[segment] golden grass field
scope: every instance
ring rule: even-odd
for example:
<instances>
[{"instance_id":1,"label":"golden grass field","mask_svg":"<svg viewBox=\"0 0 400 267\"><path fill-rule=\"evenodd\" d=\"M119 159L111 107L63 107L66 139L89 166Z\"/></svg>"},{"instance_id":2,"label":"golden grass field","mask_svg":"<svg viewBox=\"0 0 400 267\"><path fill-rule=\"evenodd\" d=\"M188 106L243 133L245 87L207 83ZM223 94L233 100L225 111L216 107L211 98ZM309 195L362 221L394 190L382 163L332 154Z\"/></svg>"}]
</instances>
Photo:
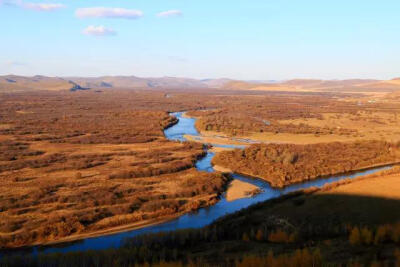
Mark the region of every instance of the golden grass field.
<instances>
[{"instance_id":1,"label":"golden grass field","mask_svg":"<svg viewBox=\"0 0 400 267\"><path fill-rule=\"evenodd\" d=\"M357 130L359 134L356 136L349 136L340 140L340 136L332 136L325 140L323 135L317 138L314 135L314 139L325 141L348 141L356 139L360 140L365 139L369 139L386 140L392 142L400 141L400 116L395 112L372 112L364 111L356 114L331 114L329 113L323 114L323 119L313 119L315 118L305 119L282 120L281 123L292 123L298 125L301 123L306 123L313 126L322 127L328 127L345 128Z\"/></svg>"},{"instance_id":2,"label":"golden grass field","mask_svg":"<svg viewBox=\"0 0 400 267\"><path fill-rule=\"evenodd\" d=\"M236 139L250 139L257 142L268 143L278 143L311 144L333 142L350 142L360 140L385 140L389 142L396 142L400 141L400 100L398 93L378 92L369 92L367 93L360 93L336 98L336 102L330 109L329 105L317 111L318 116L292 116L296 118L283 118L290 117L290 109L286 110L283 106L281 112L282 116L273 121L272 124L279 124L283 130L285 126L291 128L294 126L299 128L310 127L312 133L281 130L268 130L267 126L260 130L261 125L257 125L261 117L266 120L269 120L268 116L261 115L261 111L258 113L256 107L250 107L244 108L240 106L233 106L231 111L224 111L218 116L223 116L220 122L215 122L215 126L222 127L220 131L204 129L204 125L198 128L202 135L199 141L189 137L191 140L206 143L249 145L245 143L236 141ZM253 126L249 125L247 130L232 134L232 130L226 131L222 128L224 126L224 120L231 120L233 116L238 116L238 120L245 120L237 124L238 128L245 123L246 117L250 121L254 119ZM200 120L209 116L208 114L197 113L193 114ZM342 105L348 105L352 108L346 110L337 108ZM260 118L255 120L257 113ZM307 110L307 105L303 108ZM300 115L303 110L299 110Z\"/></svg>"},{"instance_id":3,"label":"golden grass field","mask_svg":"<svg viewBox=\"0 0 400 267\"><path fill-rule=\"evenodd\" d=\"M140 227L176 217L183 213L214 204L225 187L228 179L220 174L202 173L193 168L196 160L204 155L203 146L195 143L169 142L163 135L163 129L175 121L166 111L159 110L160 101L165 101L162 94L149 95L145 93L117 92L107 95L85 92L74 94L61 93L29 93L0 95L0 183L0 247L15 247L72 240ZM153 106L149 108L148 100Z\"/></svg>"},{"instance_id":4,"label":"golden grass field","mask_svg":"<svg viewBox=\"0 0 400 267\"><path fill-rule=\"evenodd\" d=\"M394 169L390 171L384 172L382 174L372 175L369 177L357 179L348 183L346 183L340 186L329 189L329 187L325 190L316 194L334 194L354 196L361 196L381 198L394 199L400 200L400 171L399 167L394 167Z\"/></svg>"},{"instance_id":5,"label":"golden grass field","mask_svg":"<svg viewBox=\"0 0 400 267\"><path fill-rule=\"evenodd\" d=\"M191 167L164 174L155 175L147 174L133 178L115 175L122 170L128 170L135 166L139 166L155 160L160 161L180 160L192 157L181 144L169 142L151 143L158 149L152 149L153 157L149 152L149 144L123 144L119 145L103 144L55 144L44 142L34 142L29 149L44 152L44 155L63 155L67 160L52 163L47 166L4 171L0 175L2 186L0 190L3 211L0 223L0 238L10 246L16 246L28 243L44 243L56 241L77 239L90 236L136 227L177 216L183 212L214 203L219 193L210 186L213 183L213 174L201 174ZM152 169L165 168L165 163L151 163ZM98 161L81 164L79 160L94 158ZM209 193L205 193L203 184L209 185ZM161 156L162 151L169 151L167 155ZM30 235L37 232L36 238ZM224 185L215 180L220 187ZM31 158L40 160L40 156ZM201 148L197 153L201 153Z\"/></svg>"},{"instance_id":6,"label":"golden grass field","mask_svg":"<svg viewBox=\"0 0 400 267\"><path fill-rule=\"evenodd\" d=\"M197 143L181 144L165 140L162 130L175 121L168 115L169 111L190 110L189 116L198 117L200 122L209 117L205 125L196 125L201 132L200 143L250 145L237 139L248 138L268 143L297 143L304 144L337 141L347 141L376 139L390 141L398 141L400 131L398 117L400 99L397 93L380 96L368 94L292 94L288 93L249 95L245 92L232 92L228 91L206 94L202 91L176 92L166 99L165 92L128 91L124 90L68 92L64 90L57 92L26 92L0 95L0 178L2 183L0 198L0 240L3 246L12 247L71 239L86 235L101 234L166 219L215 203L220 193L224 191L227 179L219 174L206 174L194 170L194 162L204 154L203 147ZM245 197L251 189L247 183L234 183L230 190L236 197ZM217 153L230 149L212 148ZM209 124L215 128L209 130L202 129ZM264 124L263 120L271 121L271 125ZM187 137L191 140L198 142L197 138ZM275 127L273 131L269 131L270 126Z\"/></svg>"},{"instance_id":7,"label":"golden grass field","mask_svg":"<svg viewBox=\"0 0 400 267\"><path fill-rule=\"evenodd\" d=\"M342 224L371 225L394 224L400 221L400 205L398 205L400 197L400 167L394 167L393 169L367 176L353 179L345 180L326 186L321 189L312 189L305 195L301 195L295 199L291 198L269 206L267 210L260 210L256 212L261 216L262 213L272 215L276 214L292 223L297 222L305 223L307 218L314 223L326 221L327 225L336 222Z\"/></svg>"}]
</instances>

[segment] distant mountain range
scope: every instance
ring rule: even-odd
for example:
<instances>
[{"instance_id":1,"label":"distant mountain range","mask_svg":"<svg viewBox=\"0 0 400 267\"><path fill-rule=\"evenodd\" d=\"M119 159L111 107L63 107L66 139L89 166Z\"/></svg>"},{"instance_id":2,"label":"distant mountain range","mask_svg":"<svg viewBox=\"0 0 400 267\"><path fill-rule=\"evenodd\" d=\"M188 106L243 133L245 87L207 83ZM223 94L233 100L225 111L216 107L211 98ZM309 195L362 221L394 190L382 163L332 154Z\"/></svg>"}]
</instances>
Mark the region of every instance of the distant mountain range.
<instances>
[{"instance_id":1,"label":"distant mountain range","mask_svg":"<svg viewBox=\"0 0 400 267\"><path fill-rule=\"evenodd\" d=\"M322 91L345 92L394 92L400 90L400 78L389 80L358 79L338 80L329 80L307 79L296 79L279 82L260 83L241 81L232 81L223 85L223 88L229 89L242 90L278 91Z\"/></svg>"},{"instance_id":2,"label":"distant mountain range","mask_svg":"<svg viewBox=\"0 0 400 267\"><path fill-rule=\"evenodd\" d=\"M153 78L141 78L133 76L103 76L105 77L89 78L77 78L75 77L65 78L76 83L83 87L90 88L169 88L217 88L231 80L225 79L210 79L200 80L188 78L169 77Z\"/></svg>"},{"instance_id":3,"label":"distant mountain range","mask_svg":"<svg viewBox=\"0 0 400 267\"><path fill-rule=\"evenodd\" d=\"M176 89L213 88L217 89L244 90L281 91L335 91L364 92L373 91L392 92L400 90L400 78L389 80L356 79L342 80L297 79L285 81L241 81L223 78L219 79L199 79L172 77L148 78L144 78L133 76L116 76L90 77L53 77L39 76L28 77L13 75L7 75L5 76L0 76L0 92L30 91L43 90L69 90L74 91L78 90L101 89L123 88L128 89L148 89L153 88Z\"/></svg>"},{"instance_id":4,"label":"distant mountain range","mask_svg":"<svg viewBox=\"0 0 400 267\"><path fill-rule=\"evenodd\" d=\"M37 90L79 90L105 88L140 88L144 89L149 88L219 88L233 80L227 79L206 79L202 80L187 78L170 77L150 78L142 78L134 76L118 76L88 77L53 77L39 76L28 77L13 75L8 75L4 76L0 76L0 91L14 91Z\"/></svg>"},{"instance_id":5,"label":"distant mountain range","mask_svg":"<svg viewBox=\"0 0 400 267\"><path fill-rule=\"evenodd\" d=\"M0 76L0 92L24 91L47 90L57 91L60 90L73 90L81 87L72 81L67 80L63 78L53 77L37 76L31 77L27 77L12 75L5 76Z\"/></svg>"}]
</instances>

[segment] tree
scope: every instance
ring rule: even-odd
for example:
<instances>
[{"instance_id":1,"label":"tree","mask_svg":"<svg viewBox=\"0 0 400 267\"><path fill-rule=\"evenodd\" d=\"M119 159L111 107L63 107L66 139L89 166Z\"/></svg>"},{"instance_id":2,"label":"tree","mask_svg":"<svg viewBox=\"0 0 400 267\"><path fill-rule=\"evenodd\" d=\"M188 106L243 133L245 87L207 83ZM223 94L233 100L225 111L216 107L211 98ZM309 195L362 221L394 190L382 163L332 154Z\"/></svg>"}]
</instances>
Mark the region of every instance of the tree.
<instances>
[{"instance_id":1,"label":"tree","mask_svg":"<svg viewBox=\"0 0 400 267\"><path fill-rule=\"evenodd\" d=\"M394 266L399 267L400 267L400 249L396 249L394 253L396 260L396 265Z\"/></svg>"},{"instance_id":2,"label":"tree","mask_svg":"<svg viewBox=\"0 0 400 267\"><path fill-rule=\"evenodd\" d=\"M360 232L358 227L354 227L351 232L349 238L349 240L350 244L355 245L357 245L361 243L361 237Z\"/></svg>"},{"instance_id":3,"label":"tree","mask_svg":"<svg viewBox=\"0 0 400 267\"><path fill-rule=\"evenodd\" d=\"M366 227L362 228L360 235L361 233L361 239L364 244L368 245L372 243L373 236L371 231Z\"/></svg>"},{"instance_id":4,"label":"tree","mask_svg":"<svg viewBox=\"0 0 400 267\"><path fill-rule=\"evenodd\" d=\"M323 261L320 249L318 248L313 251L313 266L322 266Z\"/></svg>"},{"instance_id":5,"label":"tree","mask_svg":"<svg viewBox=\"0 0 400 267\"><path fill-rule=\"evenodd\" d=\"M264 233L262 229L258 229L256 235L256 240L259 241L263 241Z\"/></svg>"},{"instance_id":6,"label":"tree","mask_svg":"<svg viewBox=\"0 0 400 267\"><path fill-rule=\"evenodd\" d=\"M374 244L378 244L384 241L386 238L388 230L388 227L385 225L381 225L383 226L379 226L375 234Z\"/></svg>"},{"instance_id":7,"label":"tree","mask_svg":"<svg viewBox=\"0 0 400 267\"><path fill-rule=\"evenodd\" d=\"M242 238L242 240L246 242L250 241L249 237L247 233L243 233Z\"/></svg>"}]
</instances>

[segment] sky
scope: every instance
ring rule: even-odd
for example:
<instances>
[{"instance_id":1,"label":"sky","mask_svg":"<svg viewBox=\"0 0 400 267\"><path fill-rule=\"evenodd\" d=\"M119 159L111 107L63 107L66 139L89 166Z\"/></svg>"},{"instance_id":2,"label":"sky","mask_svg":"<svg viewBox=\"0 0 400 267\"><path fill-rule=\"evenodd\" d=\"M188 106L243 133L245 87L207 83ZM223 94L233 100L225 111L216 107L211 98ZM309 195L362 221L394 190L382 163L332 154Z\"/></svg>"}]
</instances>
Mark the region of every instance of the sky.
<instances>
[{"instance_id":1,"label":"sky","mask_svg":"<svg viewBox=\"0 0 400 267\"><path fill-rule=\"evenodd\" d=\"M229 78L247 80L277 80L297 78L345 79L350 78L367 78L388 79L400 76L400 0L338 0L334 1L306 0L152 0L0 0L0 75L13 74L23 75L74 76L131 75L143 77L173 76L199 78Z\"/></svg>"}]
</instances>

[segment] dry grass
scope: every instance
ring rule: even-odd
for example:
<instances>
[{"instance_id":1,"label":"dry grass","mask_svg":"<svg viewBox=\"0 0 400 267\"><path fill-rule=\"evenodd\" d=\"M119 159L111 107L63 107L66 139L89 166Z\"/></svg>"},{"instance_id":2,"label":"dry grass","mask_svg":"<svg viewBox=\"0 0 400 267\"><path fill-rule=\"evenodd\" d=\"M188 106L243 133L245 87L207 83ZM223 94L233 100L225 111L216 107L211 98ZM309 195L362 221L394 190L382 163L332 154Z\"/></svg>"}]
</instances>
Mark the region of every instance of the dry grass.
<instances>
[{"instance_id":1,"label":"dry grass","mask_svg":"<svg viewBox=\"0 0 400 267\"><path fill-rule=\"evenodd\" d=\"M314 189L304 195L282 201L274 205L270 205L270 208L259 212L278 215L282 218L287 218L290 222L303 225L306 230L308 221L315 225L321 224L325 226L329 229L328 225L334 228L335 224L340 225L352 224L355 225L382 225L387 223L392 224L400 221L400 207L399 203L400 195L400 168L397 167L392 170L386 171L368 176L340 182L326 187L320 190Z\"/></svg>"},{"instance_id":2,"label":"dry grass","mask_svg":"<svg viewBox=\"0 0 400 267\"><path fill-rule=\"evenodd\" d=\"M280 123L290 123L298 125L305 123L317 127L329 127L353 129L357 131L359 135L342 138L343 141L348 141L356 139L360 140L365 139L381 139L394 142L400 141L400 114L398 110L385 112L381 111L367 112L369 111L362 111L355 114L351 114L347 113L343 114L328 113L324 114L322 120L313 118L305 119L284 120ZM324 140L324 136L320 136L316 139L314 136L314 140L325 141L339 141L340 136L328 136L329 140Z\"/></svg>"},{"instance_id":3,"label":"dry grass","mask_svg":"<svg viewBox=\"0 0 400 267\"><path fill-rule=\"evenodd\" d=\"M14 247L65 240L71 240L97 233L105 233L158 221L213 204L224 189L227 179L220 174L201 173L195 170L194 162L205 154L202 144L170 142L163 137L163 129L176 120L165 111L171 107L178 109L184 105L190 107L196 103L166 100L161 93L150 94L133 92L116 91L111 94L97 94L92 92L68 93L32 93L0 95L0 124L6 126L0 128L0 234L0 247Z\"/></svg>"},{"instance_id":4,"label":"dry grass","mask_svg":"<svg viewBox=\"0 0 400 267\"><path fill-rule=\"evenodd\" d=\"M241 101L233 103L220 109L203 112L192 112L188 114L199 118L196 125L206 139L200 141L204 142L208 139L213 142L226 144L233 143L232 137L252 140L267 143L271 142L276 143L311 144L326 142L350 142L358 140L384 140L395 142L400 140L400 101L396 98L396 94L379 95L379 93L371 95L361 94L336 97L300 97L296 96L277 98L252 97L252 105L248 104L250 100L243 97Z\"/></svg>"},{"instance_id":5,"label":"dry grass","mask_svg":"<svg viewBox=\"0 0 400 267\"><path fill-rule=\"evenodd\" d=\"M26 156L35 165L16 165L20 160L14 160L15 164L5 161L1 167L10 166L9 170L1 171L0 176L1 185L0 192L0 209L2 214L0 222L0 239L2 246L15 246L52 241L94 231L109 229L123 225L174 215L214 203L225 182L221 176L197 172L193 167L196 158L203 153L201 146L174 143L154 142L146 144L101 145L52 144L42 141L33 143L26 151L41 151L44 155ZM115 176L122 170L134 173L133 177ZM174 167L184 160L189 162L189 166ZM38 165L46 157L55 158ZM165 174L158 174L161 169L167 170ZM15 154L18 159L22 154ZM157 171L153 176L152 169Z\"/></svg>"},{"instance_id":6,"label":"dry grass","mask_svg":"<svg viewBox=\"0 0 400 267\"><path fill-rule=\"evenodd\" d=\"M346 195L375 197L400 200L400 168L396 166L394 170L387 171L377 175L373 175L369 177L358 179L346 184L331 188L327 188L323 191L317 194L333 194Z\"/></svg>"},{"instance_id":7,"label":"dry grass","mask_svg":"<svg viewBox=\"0 0 400 267\"><path fill-rule=\"evenodd\" d=\"M334 135L327 135L305 134L301 134L279 133L253 133L251 134L240 137L243 138L247 138L256 141L266 143L274 143L281 144L285 143L296 144L303 144L301 145L310 144L324 143L335 142L349 142L357 140L360 140L360 138L352 136Z\"/></svg>"},{"instance_id":8,"label":"dry grass","mask_svg":"<svg viewBox=\"0 0 400 267\"><path fill-rule=\"evenodd\" d=\"M193 112L197 116L216 127L203 141L242 144L230 138L234 132L237 137L257 134L291 134L293 139L299 139L302 134L320 132L321 138L333 136L321 125L313 125L314 121L328 119L329 114L336 113L349 121L338 134L346 138L361 129L351 130L350 116L382 116L398 109L399 103L395 95L390 103L367 103L361 106L345 97L328 94L302 95L297 94L247 95L237 92L209 92L175 92L167 99L164 92L105 90L106 91L58 92L32 92L0 95L0 178L2 185L0 189L0 241L2 246L19 246L36 243L44 243L117 228L169 217L214 203L219 193L223 190L227 179L217 174L198 173L193 167L195 160L204 153L201 144L181 144L166 141L162 130L176 121L168 115L168 111L205 109L210 108L214 110ZM381 128L381 132L390 131L397 121L389 122L391 116L383 117L389 128ZM293 123L288 127L285 120L306 120L311 121L306 126ZM269 132L270 128L262 119L271 121L279 133ZM223 132L227 138L214 137Z\"/></svg>"}]
</instances>

